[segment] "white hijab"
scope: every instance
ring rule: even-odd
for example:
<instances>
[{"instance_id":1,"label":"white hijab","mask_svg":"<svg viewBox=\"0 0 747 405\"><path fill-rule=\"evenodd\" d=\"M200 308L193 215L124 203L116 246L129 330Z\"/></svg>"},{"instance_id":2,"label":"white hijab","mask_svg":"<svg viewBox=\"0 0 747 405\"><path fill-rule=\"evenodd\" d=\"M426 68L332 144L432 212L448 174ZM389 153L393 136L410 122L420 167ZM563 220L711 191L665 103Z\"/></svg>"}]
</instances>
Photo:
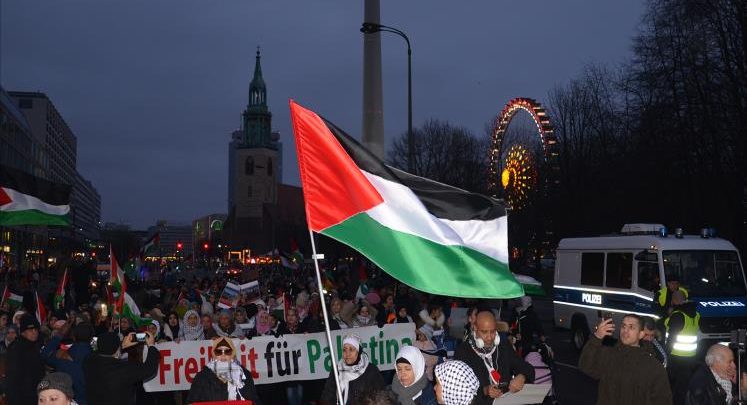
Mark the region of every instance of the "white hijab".
<instances>
[{"instance_id":1,"label":"white hijab","mask_svg":"<svg viewBox=\"0 0 747 405\"><path fill-rule=\"evenodd\" d=\"M412 367L415 377L413 381L413 384L418 381L423 377L425 370L425 361L423 356L419 349L415 347L411 346L403 346L399 351L397 356L397 360L402 358L408 361Z\"/></svg>"}]
</instances>

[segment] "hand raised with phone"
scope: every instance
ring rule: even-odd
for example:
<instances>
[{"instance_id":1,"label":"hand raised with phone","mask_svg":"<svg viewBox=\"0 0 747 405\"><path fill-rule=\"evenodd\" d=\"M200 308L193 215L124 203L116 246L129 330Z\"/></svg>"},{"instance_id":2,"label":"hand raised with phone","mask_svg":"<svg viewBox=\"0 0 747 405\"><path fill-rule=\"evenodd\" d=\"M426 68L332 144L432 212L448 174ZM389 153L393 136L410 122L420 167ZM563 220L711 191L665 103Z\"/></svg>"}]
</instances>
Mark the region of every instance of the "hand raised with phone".
<instances>
[{"instance_id":1,"label":"hand raised with phone","mask_svg":"<svg viewBox=\"0 0 747 405\"><path fill-rule=\"evenodd\" d=\"M603 340L605 336L612 336L615 330L615 325L613 319L609 318L602 318L597 326L594 334L598 339Z\"/></svg>"}]
</instances>

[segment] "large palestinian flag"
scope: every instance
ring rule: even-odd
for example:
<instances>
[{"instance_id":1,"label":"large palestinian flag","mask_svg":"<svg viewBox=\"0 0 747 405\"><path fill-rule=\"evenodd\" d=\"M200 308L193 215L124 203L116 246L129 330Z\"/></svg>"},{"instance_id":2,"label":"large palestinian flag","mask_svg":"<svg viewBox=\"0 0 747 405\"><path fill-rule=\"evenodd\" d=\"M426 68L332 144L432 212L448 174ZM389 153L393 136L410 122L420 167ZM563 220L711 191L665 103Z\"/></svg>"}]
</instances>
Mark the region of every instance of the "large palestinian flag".
<instances>
[{"instance_id":1,"label":"large palestinian flag","mask_svg":"<svg viewBox=\"0 0 747 405\"><path fill-rule=\"evenodd\" d=\"M505 208L500 201L452 187L389 167L332 123L291 101L290 105L308 223L312 230L340 241L354 248L395 278L419 290L441 295L481 298L512 298L524 295L523 289L510 272L508 266L507 221Z\"/></svg>"},{"instance_id":2,"label":"large palestinian flag","mask_svg":"<svg viewBox=\"0 0 747 405\"><path fill-rule=\"evenodd\" d=\"M10 226L15 225L60 225L65 226L69 225L68 214L70 210L70 186L54 183L6 166L0 166L0 225Z\"/></svg>"}]
</instances>

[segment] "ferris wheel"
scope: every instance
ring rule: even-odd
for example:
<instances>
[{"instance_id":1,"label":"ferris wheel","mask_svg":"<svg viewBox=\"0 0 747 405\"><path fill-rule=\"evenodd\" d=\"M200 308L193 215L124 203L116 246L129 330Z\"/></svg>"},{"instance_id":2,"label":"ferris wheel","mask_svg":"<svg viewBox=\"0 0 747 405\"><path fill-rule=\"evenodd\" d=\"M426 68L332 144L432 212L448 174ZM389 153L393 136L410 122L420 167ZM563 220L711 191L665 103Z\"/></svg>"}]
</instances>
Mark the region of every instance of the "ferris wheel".
<instances>
[{"instance_id":1,"label":"ferris wheel","mask_svg":"<svg viewBox=\"0 0 747 405\"><path fill-rule=\"evenodd\" d=\"M495 122L490 150L489 191L492 196L504 199L511 210L517 212L524 210L534 199L546 197L549 188L557 184L559 174L557 143L553 127L546 112L540 103L530 98L515 98L508 103L497 117Z\"/></svg>"}]
</instances>

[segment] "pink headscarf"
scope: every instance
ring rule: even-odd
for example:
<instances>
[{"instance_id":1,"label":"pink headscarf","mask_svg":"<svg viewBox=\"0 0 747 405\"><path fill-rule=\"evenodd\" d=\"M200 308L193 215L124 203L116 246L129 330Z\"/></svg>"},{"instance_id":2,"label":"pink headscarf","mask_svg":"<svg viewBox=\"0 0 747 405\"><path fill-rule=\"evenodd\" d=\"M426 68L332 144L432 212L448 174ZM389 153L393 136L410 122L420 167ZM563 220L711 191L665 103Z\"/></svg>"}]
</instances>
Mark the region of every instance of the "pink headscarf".
<instances>
[{"instance_id":1,"label":"pink headscarf","mask_svg":"<svg viewBox=\"0 0 747 405\"><path fill-rule=\"evenodd\" d=\"M270 330L269 317L269 312L262 310L260 310L257 315L256 329L258 335L264 335Z\"/></svg>"}]
</instances>

